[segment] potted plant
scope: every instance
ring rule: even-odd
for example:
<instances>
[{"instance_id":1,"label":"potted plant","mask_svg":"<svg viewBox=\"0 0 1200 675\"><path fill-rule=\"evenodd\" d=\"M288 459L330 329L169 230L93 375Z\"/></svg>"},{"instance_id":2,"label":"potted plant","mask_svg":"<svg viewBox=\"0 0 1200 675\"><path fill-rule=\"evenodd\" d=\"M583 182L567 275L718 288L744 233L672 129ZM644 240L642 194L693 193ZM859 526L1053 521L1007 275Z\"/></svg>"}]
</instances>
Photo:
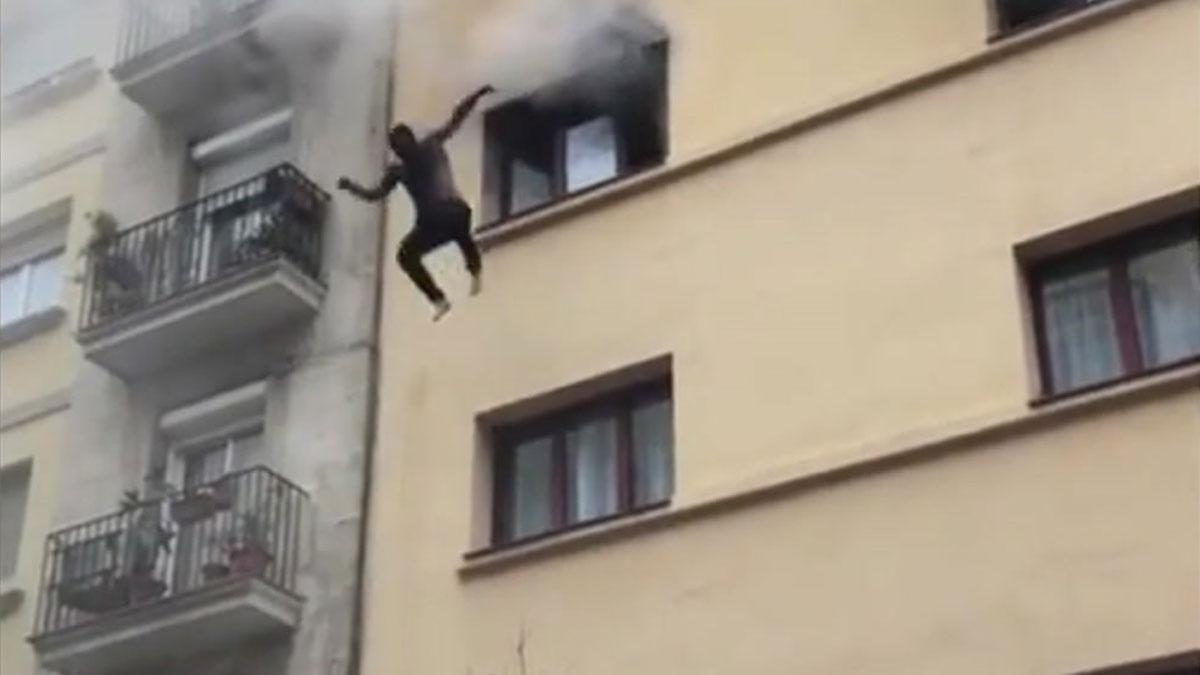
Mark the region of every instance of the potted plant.
<instances>
[{"instance_id":1,"label":"potted plant","mask_svg":"<svg viewBox=\"0 0 1200 675\"><path fill-rule=\"evenodd\" d=\"M256 512L238 513L232 531L224 537L222 544L226 555L225 560L206 563L200 568L205 580L210 582L231 576L261 576L274 559L271 545L273 537L273 520L268 511Z\"/></svg>"},{"instance_id":2,"label":"potted plant","mask_svg":"<svg viewBox=\"0 0 1200 675\"><path fill-rule=\"evenodd\" d=\"M261 576L273 559L271 552L272 523L268 512L252 512L242 514L230 545L229 554L229 564L232 575Z\"/></svg>"},{"instance_id":3,"label":"potted plant","mask_svg":"<svg viewBox=\"0 0 1200 675\"><path fill-rule=\"evenodd\" d=\"M218 512L227 510L232 506L233 498L231 487L226 480L220 479L212 483L188 489L170 502L170 513L173 520L180 525L192 525L210 518Z\"/></svg>"},{"instance_id":4,"label":"potted plant","mask_svg":"<svg viewBox=\"0 0 1200 675\"><path fill-rule=\"evenodd\" d=\"M162 522L158 500L142 500L136 491L125 492L121 505L123 512L137 511L126 533L124 568L130 601L135 604L155 599L166 593L166 585L155 577L159 556L170 551L170 544L173 534Z\"/></svg>"},{"instance_id":5,"label":"potted plant","mask_svg":"<svg viewBox=\"0 0 1200 675\"><path fill-rule=\"evenodd\" d=\"M96 300L99 304L98 310L102 316L109 316L139 307L143 300L143 275L135 261L125 252L119 251L118 238L120 227L114 216L106 211L101 210L86 214L93 231L88 242L80 251L79 256L88 258L90 270L94 277L92 292L96 294ZM74 282L82 284L86 278L86 271L73 276Z\"/></svg>"},{"instance_id":6,"label":"potted plant","mask_svg":"<svg viewBox=\"0 0 1200 675\"><path fill-rule=\"evenodd\" d=\"M64 606L91 614L102 614L162 597L167 586L155 576L160 554L170 551L171 531L164 526L159 516L159 501L141 499L136 491L126 491L120 504L121 514L137 513L125 521L121 528L92 539L77 543L64 550L63 579L58 589L59 600Z\"/></svg>"}]
</instances>

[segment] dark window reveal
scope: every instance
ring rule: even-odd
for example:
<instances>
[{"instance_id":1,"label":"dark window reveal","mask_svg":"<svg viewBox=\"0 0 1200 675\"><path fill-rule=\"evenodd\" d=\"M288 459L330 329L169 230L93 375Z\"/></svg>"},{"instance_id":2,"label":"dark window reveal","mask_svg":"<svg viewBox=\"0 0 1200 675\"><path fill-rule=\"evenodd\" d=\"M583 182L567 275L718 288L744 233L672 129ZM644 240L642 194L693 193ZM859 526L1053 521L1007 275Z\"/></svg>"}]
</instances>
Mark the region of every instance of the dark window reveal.
<instances>
[{"instance_id":1,"label":"dark window reveal","mask_svg":"<svg viewBox=\"0 0 1200 675\"><path fill-rule=\"evenodd\" d=\"M535 210L560 199L663 163L667 145L665 126L667 45L663 42L650 46L637 46L632 53L612 61L610 65L585 71L567 81L490 111L485 119L486 147L484 186L486 212L491 220L503 219Z\"/></svg>"},{"instance_id":2,"label":"dark window reveal","mask_svg":"<svg viewBox=\"0 0 1200 675\"><path fill-rule=\"evenodd\" d=\"M1042 263L1033 272L1032 280L1044 393L1050 395L1085 389L1194 360L1200 356L1200 212L1193 211L1123 237Z\"/></svg>"},{"instance_id":3,"label":"dark window reveal","mask_svg":"<svg viewBox=\"0 0 1200 675\"><path fill-rule=\"evenodd\" d=\"M1005 32L1041 23L1107 0L996 0L1000 29Z\"/></svg>"},{"instance_id":4,"label":"dark window reveal","mask_svg":"<svg viewBox=\"0 0 1200 675\"><path fill-rule=\"evenodd\" d=\"M643 385L561 412L497 430L495 436L493 545L503 545L661 505L669 500L674 487L672 399L669 382Z\"/></svg>"}]
</instances>

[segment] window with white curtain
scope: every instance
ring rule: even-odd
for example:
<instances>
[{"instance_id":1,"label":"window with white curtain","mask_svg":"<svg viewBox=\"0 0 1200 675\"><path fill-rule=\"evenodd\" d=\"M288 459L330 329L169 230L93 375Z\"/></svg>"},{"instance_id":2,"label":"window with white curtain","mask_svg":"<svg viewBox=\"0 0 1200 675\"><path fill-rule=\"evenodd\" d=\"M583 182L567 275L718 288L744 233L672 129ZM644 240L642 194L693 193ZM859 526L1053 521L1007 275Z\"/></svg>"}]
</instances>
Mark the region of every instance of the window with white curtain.
<instances>
[{"instance_id":1,"label":"window with white curtain","mask_svg":"<svg viewBox=\"0 0 1200 675\"><path fill-rule=\"evenodd\" d=\"M610 58L561 81L484 113L484 213L489 220L515 217L555 202L662 164L667 157L667 75L668 47L665 41L621 43Z\"/></svg>"},{"instance_id":2,"label":"window with white curtain","mask_svg":"<svg viewBox=\"0 0 1200 675\"><path fill-rule=\"evenodd\" d=\"M62 251L58 250L51 253L22 263L0 272L0 326L6 326L25 318L50 309L58 305L62 288Z\"/></svg>"},{"instance_id":3,"label":"window with white curtain","mask_svg":"<svg viewBox=\"0 0 1200 675\"><path fill-rule=\"evenodd\" d=\"M665 504L672 495L674 483L672 403L670 382L658 381L611 394L574 408L497 430L496 438L493 542L498 545L515 542Z\"/></svg>"},{"instance_id":4,"label":"window with white curtain","mask_svg":"<svg viewBox=\"0 0 1200 675\"><path fill-rule=\"evenodd\" d=\"M1056 394L1083 389L1200 358L1200 212L1190 212L1122 237L1040 264L1034 271L1035 304L1038 309L1038 334L1045 393Z\"/></svg>"}]
</instances>

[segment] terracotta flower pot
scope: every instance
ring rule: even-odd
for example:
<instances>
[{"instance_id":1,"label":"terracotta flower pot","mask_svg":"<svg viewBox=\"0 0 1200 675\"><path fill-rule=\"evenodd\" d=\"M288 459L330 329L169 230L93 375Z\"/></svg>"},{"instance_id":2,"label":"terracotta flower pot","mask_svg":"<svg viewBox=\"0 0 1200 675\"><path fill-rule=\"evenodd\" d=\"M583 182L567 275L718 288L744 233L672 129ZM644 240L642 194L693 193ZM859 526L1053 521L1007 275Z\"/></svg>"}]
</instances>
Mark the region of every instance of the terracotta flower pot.
<instances>
[{"instance_id":1,"label":"terracotta flower pot","mask_svg":"<svg viewBox=\"0 0 1200 675\"><path fill-rule=\"evenodd\" d=\"M224 563L213 562L203 564L201 570L203 578L207 582L213 582L230 576L231 572L230 566Z\"/></svg>"},{"instance_id":2,"label":"terracotta flower pot","mask_svg":"<svg viewBox=\"0 0 1200 675\"><path fill-rule=\"evenodd\" d=\"M232 498L227 487L220 483L185 494L170 503L171 518L179 525L192 525L210 518L219 511L227 510L232 504Z\"/></svg>"},{"instance_id":3,"label":"terracotta flower pot","mask_svg":"<svg viewBox=\"0 0 1200 675\"><path fill-rule=\"evenodd\" d=\"M232 574L242 576L261 576L273 559L270 553L263 547L255 544L251 544L235 548L230 554L230 567Z\"/></svg>"}]
</instances>

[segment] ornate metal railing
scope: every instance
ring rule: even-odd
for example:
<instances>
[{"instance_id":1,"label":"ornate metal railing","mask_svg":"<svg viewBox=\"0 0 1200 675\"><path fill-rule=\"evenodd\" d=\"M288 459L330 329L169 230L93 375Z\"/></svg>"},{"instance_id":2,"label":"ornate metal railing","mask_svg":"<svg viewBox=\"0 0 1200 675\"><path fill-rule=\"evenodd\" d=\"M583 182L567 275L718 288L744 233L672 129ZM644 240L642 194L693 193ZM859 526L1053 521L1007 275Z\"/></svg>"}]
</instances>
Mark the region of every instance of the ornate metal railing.
<instances>
[{"instance_id":1,"label":"ornate metal railing","mask_svg":"<svg viewBox=\"0 0 1200 675\"><path fill-rule=\"evenodd\" d=\"M319 279L323 219L329 196L293 166L285 163L233 186L207 196L105 239L89 244L86 284L82 298L80 328L86 330L137 312L259 262L284 257L312 278Z\"/></svg>"},{"instance_id":2,"label":"ornate metal railing","mask_svg":"<svg viewBox=\"0 0 1200 675\"><path fill-rule=\"evenodd\" d=\"M51 533L46 542L33 637L103 620L107 616L130 611L233 579L254 577L287 592L295 593L300 531L309 496L300 488L268 468L256 467L165 497L143 500L128 498L120 511Z\"/></svg>"},{"instance_id":3,"label":"ornate metal railing","mask_svg":"<svg viewBox=\"0 0 1200 675\"><path fill-rule=\"evenodd\" d=\"M270 0L126 0L124 7L116 61L118 66L195 35L201 35L205 30L236 24L254 16Z\"/></svg>"}]
</instances>

